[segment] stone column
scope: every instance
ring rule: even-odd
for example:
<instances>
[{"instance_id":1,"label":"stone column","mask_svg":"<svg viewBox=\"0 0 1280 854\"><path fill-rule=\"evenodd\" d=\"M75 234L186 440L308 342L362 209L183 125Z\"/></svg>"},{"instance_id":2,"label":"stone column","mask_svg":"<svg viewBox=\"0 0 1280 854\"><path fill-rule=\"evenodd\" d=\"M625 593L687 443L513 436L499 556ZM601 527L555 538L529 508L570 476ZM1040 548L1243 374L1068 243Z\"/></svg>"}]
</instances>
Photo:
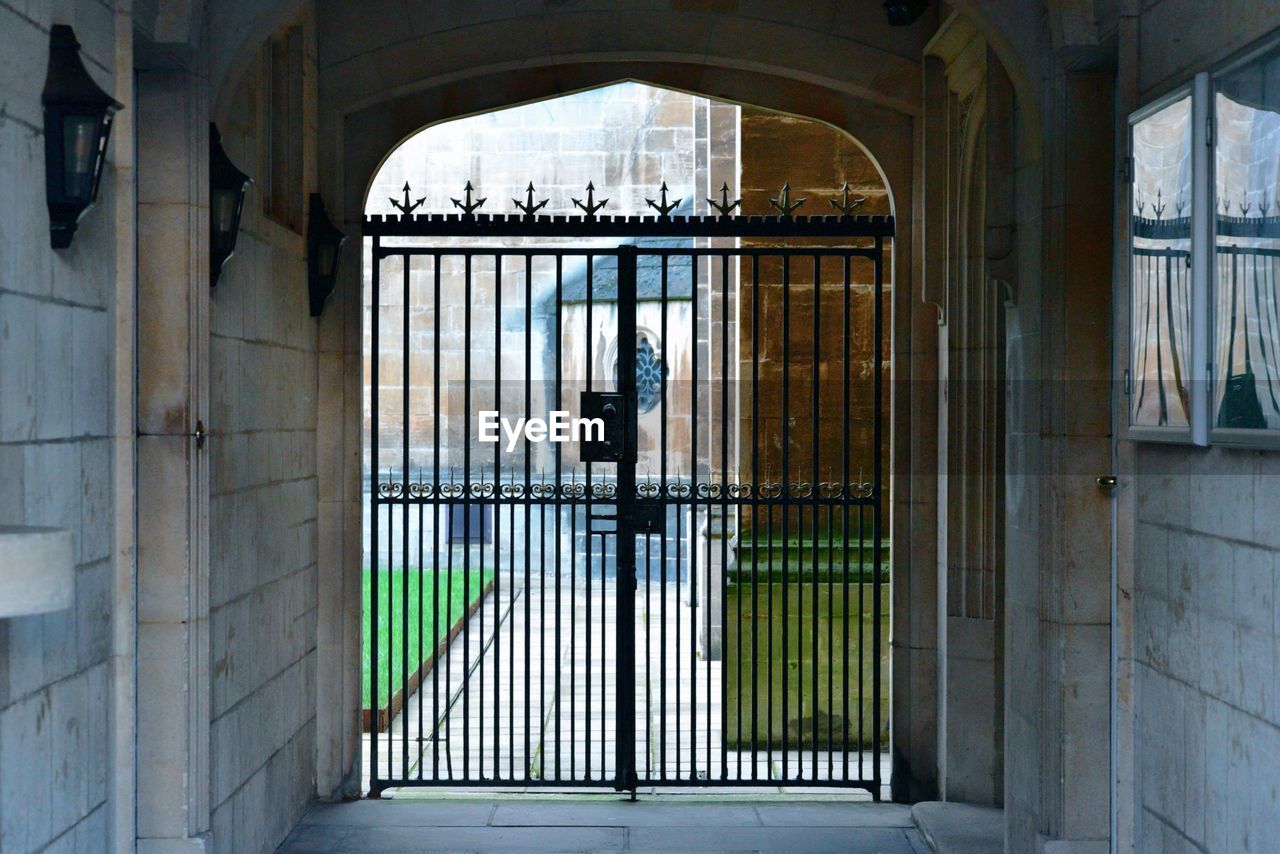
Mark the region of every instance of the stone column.
<instances>
[{"instance_id":1,"label":"stone column","mask_svg":"<svg viewBox=\"0 0 1280 854\"><path fill-rule=\"evenodd\" d=\"M713 661L723 658L724 603L721 591L725 573L736 567L736 521L719 506L711 506L705 520L700 527L696 545L700 550L699 564L702 568L700 582L702 587L700 599L701 614L700 627L700 642L704 660Z\"/></svg>"},{"instance_id":2,"label":"stone column","mask_svg":"<svg viewBox=\"0 0 1280 854\"><path fill-rule=\"evenodd\" d=\"M208 359L207 161L208 135L205 80L188 71L140 71L137 76L138 385L137 440L138 573L137 624L138 851L204 850L208 846L210 682L208 547L208 455L217 435L202 445L193 434L207 411Z\"/></svg>"}]
</instances>

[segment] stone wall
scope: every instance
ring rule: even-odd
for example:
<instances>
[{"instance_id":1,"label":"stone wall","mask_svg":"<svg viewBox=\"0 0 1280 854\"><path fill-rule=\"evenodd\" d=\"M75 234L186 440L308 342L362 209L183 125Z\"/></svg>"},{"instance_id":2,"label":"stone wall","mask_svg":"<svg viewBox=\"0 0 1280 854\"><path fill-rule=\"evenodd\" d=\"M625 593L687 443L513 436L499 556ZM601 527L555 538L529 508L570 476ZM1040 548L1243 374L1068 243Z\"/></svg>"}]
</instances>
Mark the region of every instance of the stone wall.
<instances>
[{"instance_id":1,"label":"stone wall","mask_svg":"<svg viewBox=\"0 0 1280 854\"><path fill-rule=\"evenodd\" d=\"M109 834L108 783L112 770L108 725L112 686L113 552L113 377L115 346L116 171L113 157L104 174L97 206L86 214L70 249L51 251L46 210L41 100L51 23L72 24L90 75L109 92L115 89L117 53L114 6L105 2L0 3L0 224L5 243L0 253L0 523L68 528L75 533L75 603L71 609L42 615L0 619L0 850L18 852L53 847L88 850L99 847Z\"/></svg>"},{"instance_id":2,"label":"stone wall","mask_svg":"<svg viewBox=\"0 0 1280 854\"><path fill-rule=\"evenodd\" d=\"M1275 781L1280 762L1280 551L1280 452L1136 443L1130 447L1134 466L1132 538L1133 568L1133 783L1135 847L1139 850L1263 851L1280 838L1280 798ZM1139 105L1229 57L1233 51L1266 34L1276 24L1272 5L1236 2L1209 5L1165 0L1148 5L1140 20L1142 52L1137 71ZM1153 47L1176 42L1185 48L1176 52Z\"/></svg>"},{"instance_id":3,"label":"stone wall","mask_svg":"<svg viewBox=\"0 0 1280 854\"><path fill-rule=\"evenodd\" d=\"M264 83L257 63L245 76L220 128L231 160L257 180L246 199L237 250L212 293L210 309L210 607L212 678L210 746L212 831L215 851L271 851L289 831L315 793L317 576L317 325L309 315L304 236L263 214ZM314 187L314 160L304 155L304 185L289 190L304 194ZM304 125L308 136L314 133L313 98L304 92ZM314 54L308 51L306 66L314 69Z\"/></svg>"},{"instance_id":4,"label":"stone wall","mask_svg":"<svg viewBox=\"0 0 1280 854\"><path fill-rule=\"evenodd\" d=\"M524 203L529 182L536 186L536 198L549 200L538 215L582 215L571 199L585 199L588 181L596 186L595 200L609 199L601 215L654 214L644 200L658 197L658 185L667 182L670 200L702 203L707 177L694 152L708 145L705 123L696 126L695 112L708 110L708 100L684 93L628 82L473 117L422 130L391 153L371 184L366 209L369 214L395 213L390 200L402 198L405 182L412 186L412 200L426 199L419 212L458 212L451 202L469 180L486 203L480 212L515 212L514 199ZM441 263L441 311L434 306L432 259L416 258L410 267L409 462L411 469L430 472L434 463L433 432L439 419L442 478L462 469L464 436L471 442L473 478L489 477L494 469L494 446L477 443L476 411L497 408L509 418L523 416L527 375L533 416L554 408L556 347L562 362L562 407L577 414L578 395L590 370L596 390L609 388L616 349L614 262L597 260L594 266L592 323L587 325L585 261L571 256L563 261L563 305L556 319L554 259L544 255L531 260L530 364L525 364L527 293L522 260L506 257L498 295L493 256L474 258L470 306L465 299L462 256L446 256ZM403 468L404 298L402 261L392 256L382 264L379 300L379 472ZM671 286L667 341L654 341L670 371L668 410L668 469L688 472L692 466L679 450L689 444L690 276L686 267L682 281ZM642 465L657 469L657 415L640 422ZM657 336L662 325L655 293L641 293L637 325ZM533 445L533 471L553 469L552 445ZM372 361L365 359L365 442L370 436ZM506 240L508 247L585 245L583 240ZM365 306L372 298L371 239L364 248ZM736 133L717 143L717 155L736 159ZM565 474L578 468L575 445L561 448ZM502 405L496 405L494 389L500 327ZM504 456L497 465L523 469L523 452ZM435 347L440 350L440 394L433 388ZM370 312L365 308L364 351L371 349ZM448 246L487 245L493 241L455 239ZM468 376L472 395L470 411L463 406ZM465 321L472 322L469 364Z\"/></svg>"},{"instance_id":5,"label":"stone wall","mask_svg":"<svg viewBox=\"0 0 1280 854\"><path fill-rule=\"evenodd\" d=\"M743 398L740 425L744 470L751 471L751 436L756 432L761 480L780 480L784 417L789 420L789 479L829 481L843 480L845 420L843 324L846 298L843 265L835 258L824 258L818 275L820 299L815 299L813 260L802 256L791 263L790 326L785 360L789 400L782 400L784 365L782 264L776 259L763 259L760 265L760 341L752 342L754 298L749 267L743 267L739 340ZM857 214L886 215L892 213L892 199L873 161L853 138L822 123L765 110L742 109L742 214L750 216L778 214L770 202L789 181L791 201L808 199L796 214L823 215L835 213L828 200L841 198L841 188L847 181L851 198L865 198ZM873 342L874 268L869 260L857 258L850 261L848 302L850 341L848 420L850 478L871 481L873 469L873 377L878 365L885 383L882 458L888 473L891 336L891 255L887 250L881 291L884 331L878 359ZM752 425L751 377L759 370L760 422ZM816 432L811 416L815 398L821 403ZM766 245L762 240L743 240L744 246ZM819 321L819 337L814 339L815 310ZM814 386L815 362L819 379Z\"/></svg>"}]
</instances>

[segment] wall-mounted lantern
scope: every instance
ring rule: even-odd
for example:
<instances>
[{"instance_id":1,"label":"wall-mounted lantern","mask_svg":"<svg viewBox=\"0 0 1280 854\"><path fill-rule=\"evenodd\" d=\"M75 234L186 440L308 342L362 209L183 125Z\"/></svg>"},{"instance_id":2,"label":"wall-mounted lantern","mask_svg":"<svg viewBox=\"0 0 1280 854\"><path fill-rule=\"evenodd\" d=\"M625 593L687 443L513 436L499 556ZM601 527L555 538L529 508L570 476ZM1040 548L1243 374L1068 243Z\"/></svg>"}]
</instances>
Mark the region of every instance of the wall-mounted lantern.
<instances>
[{"instance_id":1,"label":"wall-mounted lantern","mask_svg":"<svg viewBox=\"0 0 1280 854\"><path fill-rule=\"evenodd\" d=\"M239 170L226 155L221 143L221 135L213 123L209 125L210 135L209 167L210 183L209 210L210 242L210 267L211 287L216 285L223 266L235 251L246 191L253 179Z\"/></svg>"},{"instance_id":2,"label":"wall-mounted lantern","mask_svg":"<svg viewBox=\"0 0 1280 854\"><path fill-rule=\"evenodd\" d=\"M923 14L928 5L928 0L885 0L883 5L886 10L888 21L891 26L910 26Z\"/></svg>"},{"instance_id":3,"label":"wall-mounted lantern","mask_svg":"<svg viewBox=\"0 0 1280 854\"><path fill-rule=\"evenodd\" d=\"M333 224L328 216L320 195L313 193L310 197L307 240L308 248L308 270L311 317L319 317L327 299L334 290L340 253L347 236Z\"/></svg>"},{"instance_id":4,"label":"wall-mounted lantern","mask_svg":"<svg viewBox=\"0 0 1280 854\"><path fill-rule=\"evenodd\" d=\"M97 197L113 115L123 106L97 85L89 75L79 56L79 44L70 25L54 25L51 29L50 56L42 100L44 114L46 186L52 248L59 249L70 246L80 218Z\"/></svg>"}]
</instances>

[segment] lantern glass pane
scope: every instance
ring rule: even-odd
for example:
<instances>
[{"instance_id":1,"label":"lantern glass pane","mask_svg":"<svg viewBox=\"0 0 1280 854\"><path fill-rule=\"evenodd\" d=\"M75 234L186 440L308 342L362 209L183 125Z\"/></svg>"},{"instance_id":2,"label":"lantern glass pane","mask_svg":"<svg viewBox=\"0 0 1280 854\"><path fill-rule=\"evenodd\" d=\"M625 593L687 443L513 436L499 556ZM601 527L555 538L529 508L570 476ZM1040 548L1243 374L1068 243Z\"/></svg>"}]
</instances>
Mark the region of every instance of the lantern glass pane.
<instances>
[{"instance_id":1,"label":"lantern glass pane","mask_svg":"<svg viewBox=\"0 0 1280 854\"><path fill-rule=\"evenodd\" d=\"M1212 394L1215 428L1280 431L1280 209L1280 51L1279 47L1218 78L1214 100L1215 262L1213 305L1213 342L1214 368Z\"/></svg>"},{"instance_id":2,"label":"lantern glass pane","mask_svg":"<svg viewBox=\"0 0 1280 854\"><path fill-rule=\"evenodd\" d=\"M98 134L101 121L97 116L72 114L63 118L63 191L67 198L87 203L91 201L93 195Z\"/></svg>"},{"instance_id":3,"label":"lantern glass pane","mask_svg":"<svg viewBox=\"0 0 1280 854\"><path fill-rule=\"evenodd\" d=\"M219 189L212 191L210 201L210 214L213 232L214 250L218 252L228 252L233 249L236 229L235 217L240 195L236 190Z\"/></svg>"}]
</instances>

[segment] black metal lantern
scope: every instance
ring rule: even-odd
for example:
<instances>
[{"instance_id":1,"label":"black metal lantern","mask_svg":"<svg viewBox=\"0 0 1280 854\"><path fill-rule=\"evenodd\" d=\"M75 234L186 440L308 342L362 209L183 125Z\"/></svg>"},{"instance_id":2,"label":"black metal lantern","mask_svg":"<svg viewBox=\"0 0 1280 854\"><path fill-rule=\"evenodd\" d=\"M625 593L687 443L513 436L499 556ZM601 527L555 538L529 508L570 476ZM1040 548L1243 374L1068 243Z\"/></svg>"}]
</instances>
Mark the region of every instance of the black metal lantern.
<instances>
[{"instance_id":1,"label":"black metal lantern","mask_svg":"<svg viewBox=\"0 0 1280 854\"><path fill-rule=\"evenodd\" d=\"M928 0L885 0L884 5L890 25L895 26L910 26L923 14L928 5Z\"/></svg>"},{"instance_id":2,"label":"black metal lantern","mask_svg":"<svg viewBox=\"0 0 1280 854\"><path fill-rule=\"evenodd\" d=\"M236 167L227 156L221 144L221 135L211 122L210 127L209 173L210 178L209 213L210 241L210 285L215 287L223 266L235 251L245 195L252 179Z\"/></svg>"},{"instance_id":3,"label":"black metal lantern","mask_svg":"<svg viewBox=\"0 0 1280 854\"><path fill-rule=\"evenodd\" d=\"M318 317L335 286L340 253L347 236L332 223L328 216L320 195L314 193L310 195L308 234L308 264L310 311L311 317Z\"/></svg>"},{"instance_id":4,"label":"black metal lantern","mask_svg":"<svg viewBox=\"0 0 1280 854\"><path fill-rule=\"evenodd\" d=\"M113 115L123 106L97 85L89 75L79 56L79 44L70 25L54 25L51 29L51 44L47 75L42 95L45 130L46 185L52 248L59 249L70 245L81 216L97 197Z\"/></svg>"}]
</instances>

